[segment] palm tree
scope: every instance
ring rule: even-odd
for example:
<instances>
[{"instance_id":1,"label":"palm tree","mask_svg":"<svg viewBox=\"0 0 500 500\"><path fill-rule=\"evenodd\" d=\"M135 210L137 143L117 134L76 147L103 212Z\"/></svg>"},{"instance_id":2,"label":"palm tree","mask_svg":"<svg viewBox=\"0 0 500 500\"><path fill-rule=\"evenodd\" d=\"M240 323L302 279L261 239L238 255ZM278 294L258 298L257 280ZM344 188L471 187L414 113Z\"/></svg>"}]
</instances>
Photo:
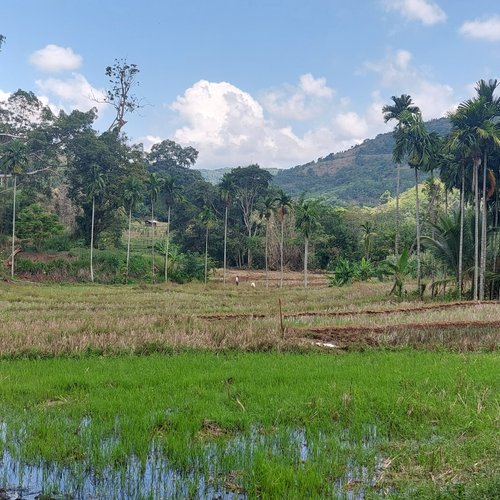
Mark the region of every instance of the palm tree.
<instances>
[{"instance_id":1,"label":"palm tree","mask_svg":"<svg viewBox=\"0 0 500 500\"><path fill-rule=\"evenodd\" d=\"M5 149L3 156L2 162L7 172L10 172L13 178L13 205L12 226L11 271L11 277L14 278L15 260L15 233L16 211L16 198L17 176L23 173L27 168L29 164L29 157L26 145L20 141L16 140L10 143Z\"/></svg>"},{"instance_id":2,"label":"palm tree","mask_svg":"<svg viewBox=\"0 0 500 500\"><path fill-rule=\"evenodd\" d=\"M298 229L304 237L304 288L307 288L308 257L309 239L313 233L319 226L318 219L318 206L319 202L316 200L307 200L302 197L299 201L297 213L296 224Z\"/></svg>"},{"instance_id":3,"label":"palm tree","mask_svg":"<svg viewBox=\"0 0 500 500\"><path fill-rule=\"evenodd\" d=\"M275 205L275 201L272 197L267 197L264 201L263 207L261 212L261 216L265 219L266 223L265 232L265 265L266 285L267 289L269 285L269 259L268 255L269 251L269 228L270 220L274 210Z\"/></svg>"},{"instance_id":4,"label":"palm tree","mask_svg":"<svg viewBox=\"0 0 500 500\"><path fill-rule=\"evenodd\" d=\"M182 195L180 193L180 186L176 184L175 180L170 176L168 176L163 179L162 189L165 194L165 199L167 206L167 229L166 238L165 261L165 282L168 282L169 252L170 237L171 217L171 208L176 202L182 198Z\"/></svg>"},{"instance_id":5,"label":"palm tree","mask_svg":"<svg viewBox=\"0 0 500 500\"><path fill-rule=\"evenodd\" d=\"M281 229L280 248L280 288L284 287L283 286L283 257L284 235L284 221L288 210L292 205L292 198L283 192L281 194L275 198L276 207Z\"/></svg>"},{"instance_id":6,"label":"palm tree","mask_svg":"<svg viewBox=\"0 0 500 500\"><path fill-rule=\"evenodd\" d=\"M105 185L104 175L102 173L100 166L94 163L90 167L90 181L88 195L92 200L91 230L90 253L90 268L91 278L92 284L94 281L93 258L94 236L95 212L95 203L96 197L99 197L102 193L104 189Z\"/></svg>"},{"instance_id":7,"label":"palm tree","mask_svg":"<svg viewBox=\"0 0 500 500\"><path fill-rule=\"evenodd\" d=\"M410 167L414 168L415 176L416 208L416 246L417 268L417 288L420 294L421 288L420 233L420 213L419 190L419 180L418 173L419 169L430 170L437 155L439 137L435 133L430 133L426 130L420 113L413 113L405 110L402 115L403 126L395 131L395 143L393 155L395 161L400 163L403 158L406 158Z\"/></svg>"},{"instance_id":8,"label":"palm tree","mask_svg":"<svg viewBox=\"0 0 500 500\"><path fill-rule=\"evenodd\" d=\"M364 256L366 260L369 260L372 246L372 241L376 234L374 231L374 227L372 222L368 221L360 225L363 233L362 238L364 250Z\"/></svg>"},{"instance_id":9,"label":"palm tree","mask_svg":"<svg viewBox=\"0 0 500 500\"><path fill-rule=\"evenodd\" d=\"M412 99L409 95L403 94L399 97L393 95L391 98L394 104L383 105L382 112L384 115L384 122L387 123L392 120L397 120L395 131L404 126L404 119L407 113L414 114L420 113L419 108L413 104ZM395 253L397 257L399 254L400 226L400 210L399 206L400 198L400 174L401 162L396 162L397 171L396 184L396 225L395 248Z\"/></svg>"},{"instance_id":10,"label":"palm tree","mask_svg":"<svg viewBox=\"0 0 500 500\"><path fill-rule=\"evenodd\" d=\"M205 205L202 210L198 217L200 222L205 228L205 285L207 284L208 272L208 246L209 230L215 226L216 219L214 214L210 208Z\"/></svg>"},{"instance_id":11,"label":"palm tree","mask_svg":"<svg viewBox=\"0 0 500 500\"><path fill-rule=\"evenodd\" d=\"M395 263L386 261L384 264L385 269L383 269L384 273L391 276L394 280L393 286L389 294L390 295L394 294L401 298L404 284L405 277L410 273L411 269L409 259L409 249L405 248Z\"/></svg>"},{"instance_id":12,"label":"palm tree","mask_svg":"<svg viewBox=\"0 0 500 500\"><path fill-rule=\"evenodd\" d=\"M481 259L482 265L480 269L479 254L480 241L479 236L479 168L482 163L487 163L487 148L492 144L496 146L500 145L500 134L497 126L492 120L499 107L489 104L484 96L467 100L460 104L455 112L449 116L453 127L450 136L451 144L472 162L472 183L473 189L475 222L474 237L475 254L474 261L474 286L473 298L477 300L484 297L484 284L485 258ZM487 225L484 221L486 214L485 184L483 180L483 221L485 230ZM483 245L482 254L486 250L485 235L483 229L482 234ZM481 274L481 284L479 282Z\"/></svg>"},{"instance_id":13,"label":"palm tree","mask_svg":"<svg viewBox=\"0 0 500 500\"><path fill-rule=\"evenodd\" d=\"M224 203L224 238L223 261L223 284L225 287L226 283L227 259L227 240L228 218L229 207L231 206L232 199L232 195L234 187L228 178L224 176L219 186L219 190L221 198Z\"/></svg>"},{"instance_id":14,"label":"palm tree","mask_svg":"<svg viewBox=\"0 0 500 500\"><path fill-rule=\"evenodd\" d=\"M150 196L151 208L151 215L152 237L152 282L155 283L155 226L156 224L154 218L154 205L158 198L162 185L162 178L156 173L151 173L148 182L148 187Z\"/></svg>"},{"instance_id":15,"label":"palm tree","mask_svg":"<svg viewBox=\"0 0 500 500\"><path fill-rule=\"evenodd\" d=\"M141 197L143 189L143 185L141 181L133 176L126 179L124 186L124 199L128 209L128 232L127 247L126 270L126 275L125 282L128 283L130 254L131 238L131 225L132 211L136 206Z\"/></svg>"}]
</instances>

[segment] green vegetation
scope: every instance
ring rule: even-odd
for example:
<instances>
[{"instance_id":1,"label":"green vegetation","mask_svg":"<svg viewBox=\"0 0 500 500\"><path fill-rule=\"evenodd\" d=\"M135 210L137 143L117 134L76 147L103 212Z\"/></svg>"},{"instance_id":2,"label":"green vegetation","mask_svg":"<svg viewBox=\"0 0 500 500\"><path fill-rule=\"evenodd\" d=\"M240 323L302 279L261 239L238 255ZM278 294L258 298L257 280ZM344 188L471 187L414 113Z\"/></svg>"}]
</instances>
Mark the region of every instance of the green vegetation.
<instances>
[{"instance_id":1,"label":"green vegetation","mask_svg":"<svg viewBox=\"0 0 500 500\"><path fill-rule=\"evenodd\" d=\"M330 496L336 488L345 492L352 488L374 493L391 490L400 497L420 489L432 497L450 481L461 484L466 492L475 484L488 485L497 460L498 440L494 419L498 416L498 356L419 353L403 352L373 352L337 356L312 354L215 354L189 353L174 356L62 359L1 362L1 377L9 382L0 388L0 397L8 432L6 447L28 463L42 459L65 464L81 461L99 472L107 466L123 468L133 453L144 464L153 441L173 469L192 472L224 489L233 477L233 485L251 496L278 497ZM353 478L350 484L335 485L350 472ZM369 480L361 481L360 466L367 467ZM24 439L16 446L16 438L22 430ZM293 432L301 436L294 441Z\"/></svg>"}]
</instances>

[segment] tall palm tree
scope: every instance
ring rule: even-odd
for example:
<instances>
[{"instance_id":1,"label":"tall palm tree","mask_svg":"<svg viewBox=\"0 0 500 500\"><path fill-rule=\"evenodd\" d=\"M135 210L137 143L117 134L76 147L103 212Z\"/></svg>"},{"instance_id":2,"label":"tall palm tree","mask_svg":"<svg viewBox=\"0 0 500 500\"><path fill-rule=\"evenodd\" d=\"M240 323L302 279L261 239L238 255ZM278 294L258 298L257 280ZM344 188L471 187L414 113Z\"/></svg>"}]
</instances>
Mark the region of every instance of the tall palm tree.
<instances>
[{"instance_id":1,"label":"tall palm tree","mask_svg":"<svg viewBox=\"0 0 500 500\"><path fill-rule=\"evenodd\" d=\"M455 112L449 116L453 127L450 136L451 143L472 163L472 188L474 200L475 227L474 234L475 255L474 260L474 285L473 297L476 301L484 296L484 284L485 258L481 259L482 266L480 268L479 255L480 242L479 235L479 168L482 163L487 163L487 148L492 144L496 146L500 145L500 133L497 126L493 121L496 105L489 105L484 95L476 98L467 100L460 104ZM483 180L483 221L486 216L486 203L485 196L486 192L485 185ZM482 252L486 251L485 235L482 230L483 247ZM487 224L483 222L486 230Z\"/></svg>"},{"instance_id":2,"label":"tall palm tree","mask_svg":"<svg viewBox=\"0 0 500 500\"><path fill-rule=\"evenodd\" d=\"M148 188L150 197L151 209L151 215L152 237L152 282L155 283L155 230L154 209L154 205L157 200L162 187L162 178L156 173L151 173L148 182Z\"/></svg>"},{"instance_id":3,"label":"tall palm tree","mask_svg":"<svg viewBox=\"0 0 500 500\"><path fill-rule=\"evenodd\" d=\"M180 187L171 176L166 176L163 180L162 189L165 194L165 200L167 207L167 229L166 238L165 261L165 282L168 282L169 252L170 237L171 219L171 209L176 202L182 199L181 191Z\"/></svg>"},{"instance_id":4,"label":"tall palm tree","mask_svg":"<svg viewBox=\"0 0 500 500\"><path fill-rule=\"evenodd\" d=\"M90 167L90 181L88 195L92 202L91 229L90 254L90 271L92 284L94 281L93 259L94 237L95 213L95 204L96 198L102 195L105 185L105 179L100 166L94 163Z\"/></svg>"},{"instance_id":5,"label":"tall palm tree","mask_svg":"<svg viewBox=\"0 0 500 500\"><path fill-rule=\"evenodd\" d=\"M223 285L226 286L227 262L227 241L228 219L228 214L232 201L232 197L234 189L233 185L226 175L224 176L219 186L220 196L224 204L224 229L223 270Z\"/></svg>"},{"instance_id":6,"label":"tall palm tree","mask_svg":"<svg viewBox=\"0 0 500 500\"><path fill-rule=\"evenodd\" d=\"M360 225L362 232L362 238L364 250L364 256L366 260L369 260L372 247L372 241L376 234L374 231L374 227L372 222L368 221Z\"/></svg>"},{"instance_id":7,"label":"tall palm tree","mask_svg":"<svg viewBox=\"0 0 500 500\"><path fill-rule=\"evenodd\" d=\"M12 227L11 268L11 277L14 278L15 262L15 233L16 211L16 201L17 179L18 175L22 174L27 168L29 164L29 156L26 145L23 142L15 140L8 144L4 151L2 161L4 168L13 176L13 204Z\"/></svg>"},{"instance_id":8,"label":"tall palm tree","mask_svg":"<svg viewBox=\"0 0 500 500\"><path fill-rule=\"evenodd\" d=\"M265 220L266 224L265 229L265 267L266 285L267 289L269 285L269 231L270 220L274 210L275 206L275 200L270 197L265 198L261 213L261 215Z\"/></svg>"},{"instance_id":9,"label":"tall palm tree","mask_svg":"<svg viewBox=\"0 0 500 500\"><path fill-rule=\"evenodd\" d=\"M319 226L318 217L319 216L318 209L319 202L316 200L307 200L303 198L299 199L296 221L296 226L304 238L304 288L307 288L308 282L308 260L309 240L312 234L316 231Z\"/></svg>"},{"instance_id":10,"label":"tall palm tree","mask_svg":"<svg viewBox=\"0 0 500 500\"><path fill-rule=\"evenodd\" d=\"M132 212L136 206L142 195L143 189L143 184L137 177L130 177L126 179L124 186L124 198L128 211L128 231L127 246L126 269L126 273L125 282L128 283L130 254L131 238L131 226Z\"/></svg>"},{"instance_id":11,"label":"tall palm tree","mask_svg":"<svg viewBox=\"0 0 500 500\"><path fill-rule=\"evenodd\" d=\"M494 96L495 91L500 83L495 79L491 79L487 82L484 80L480 80L475 87L478 99L484 100L486 109L487 129L482 138L483 144L482 205L481 240L480 272L479 281L479 299L484 300L486 264L487 234L487 188L488 156L492 148L500 146L500 130L492 120L500 115L500 99Z\"/></svg>"},{"instance_id":12,"label":"tall palm tree","mask_svg":"<svg viewBox=\"0 0 500 500\"><path fill-rule=\"evenodd\" d=\"M292 205L292 200L290 196L283 192L275 198L276 208L281 229L280 248L280 288L284 287L283 286L283 278L284 274L283 269L283 258L284 236L284 225L285 217L288 212L288 210Z\"/></svg>"},{"instance_id":13,"label":"tall palm tree","mask_svg":"<svg viewBox=\"0 0 500 500\"><path fill-rule=\"evenodd\" d=\"M200 222L205 228L205 285L207 284L208 274L208 246L209 230L213 228L216 222L216 218L213 212L209 207L205 205L200 213L198 217Z\"/></svg>"},{"instance_id":14,"label":"tall palm tree","mask_svg":"<svg viewBox=\"0 0 500 500\"><path fill-rule=\"evenodd\" d=\"M399 129L405 125L404 120L408 114L416 114L420 113L419 108L413 104L412 98L409 95L403 94L400 96L392 96L391 98L394 104L383 105L382 112L384 116L384 122L387 123L392 120L397 120L395 131ZM399 254L400 228L400 176L401 162L396 162L397 171L396 182L396 225L395 248L395 253L397 257Z\"/></svg>"}]
</instances>

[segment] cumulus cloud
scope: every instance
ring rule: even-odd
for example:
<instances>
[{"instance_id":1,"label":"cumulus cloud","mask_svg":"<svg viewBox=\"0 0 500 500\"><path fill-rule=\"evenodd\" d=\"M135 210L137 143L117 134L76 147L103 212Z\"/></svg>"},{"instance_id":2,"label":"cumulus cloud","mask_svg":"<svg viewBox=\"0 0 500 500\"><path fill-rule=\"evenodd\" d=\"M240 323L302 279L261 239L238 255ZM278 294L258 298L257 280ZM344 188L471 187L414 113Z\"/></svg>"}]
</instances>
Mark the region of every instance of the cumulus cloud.
<instances>
[{"instance_id":1,"label":"cumulus cloud","mask_svg":"<svg viewBox=\"0 0 500 500\"><path fill-rule=\"evenodd\" d=\"M159 143L163 140L161 137L152 135L146 135L148 136L139 137L136 142L142 143L145 151L149 153L151 150L152 146Z\"/></svg>"},{"instance_id":2,"label":"cumulus cloud","mask_svg":"<svg viewBox=\"0 0 500 500\"><path fill-rule=\"evenodd\" d=\"M261 99L264 109L271 114L278 118L298 120L308 120L321 113L325 103L330 101L334 94L334 90L327 86L325 78L315 78L312 74L308 73L301 76L297 85L285 85L280 88L270 90L263 95Z\"/></svg>"},{"instance_id":3,"label":"cumulus cloud","mask_svg":"<svg viewBox=\"0 0 500 500\"><path fill-rule=\"evenodd\" d=\"M0 89L0 102L7 101L11 93L5 92Z\"/></svg>"},{"instance_id":4,"label":"cumulus cloud","mask_svg":"<svg viewBox=\"0 0 500 500\"><path fill-rule=\"evenodd\" d=\"M382 104L377 102L378 114L372 113L371 105L365 115L346 110L333 114L328 110L322 123L311 127L302 134L295 133L291 122L282 126L275 123L273 115L267 114L264 107L250 94L226 82L212 82L201 80L188 89L171 105L171 109L177 112L182 126L175 131L174 138L179 143L195 147L200 152L198 167L211 168L244 165L257 162L263 166L288 167L307 162L331 152L346 149L380 130L384 126L381 113ZM325 87L312 85L308 91L315 92Z\"/></svg>"},{"instance_id":5,"label":"cumulus cloud","mask_svg":"<svg viewBox=\"0 0 500 500\"><path fill-rule=\"evenodd\" d=\"M380 84L395 94L407 93L411 95L415 103L421 108L424 119L428 119L442 117L448 111L454 108L457 104L455 94L453 89L450 85L433 81L422 71L411 65L412 56L410 52L400 50L395 53L391 53L383 61L365 63L365 68L377 74L380 80Z\"/></svg>"},{"instance_id":6,"label":"cumulus cloud","mask_svg":"<svg viewBox=\"0 0 500 500\"><path fill-rule=\"evenodd\" d=\"M42 94L41 99L47 99L53 109L63 109L67 111L78 109L82 111L87 111L94 107L99 111L106 108L107 104L99 101L104 101L105 91L92 86L82 74L74 73L71 77L66 79L52 78L35 81Z\"/></svg>"},{"instance_id":7,"label":"cumulus cloud","mask_svg":"<svg viewBox=\"0 0 500 500\"><path fill-rule=\"evenodd\" d=\"M416 20L427 26L429 26L446 21L447 16L443 9L436 3L431 0L385 0L385 5L388 10L393 10L397 11L409 20Z\"/></svg>"},{"instance_id":8,"label":"cumulus cloud","mask_svg":"<svg viewBox=\"0 0 500 500\"><path fill-rule=\"evenodd\" d=\"M46 72L58 72L77 69L81 66L82 60L81 56L73 52L73 51L70 47L65 48L54 44L50 44L45 47L34 52L30 57L30 62L39 69Z\"/></svg>"},{"instance_id":9,"label":"cumulus cloud","mask_svg":"<svg viewBox=\"0 0 500 500\"><path fill-rule=\"evenodd\" d=\"M460 33L468 37L481 39L494 42L496 41L500 41L500 14L465 22L460 28Z\"/></svg>"}]
</instances>

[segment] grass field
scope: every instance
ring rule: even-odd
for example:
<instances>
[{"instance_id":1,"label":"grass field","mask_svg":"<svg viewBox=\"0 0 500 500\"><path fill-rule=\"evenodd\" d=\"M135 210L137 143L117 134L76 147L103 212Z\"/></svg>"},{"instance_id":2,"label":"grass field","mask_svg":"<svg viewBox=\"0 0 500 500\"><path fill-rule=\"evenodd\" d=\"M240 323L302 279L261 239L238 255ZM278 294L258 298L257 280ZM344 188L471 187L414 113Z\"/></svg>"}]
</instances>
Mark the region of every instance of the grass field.
<instances>
[{"instance_id":1,"label":"grass field","mask_svg":"<svg viewBox=\"0 0 500 500\"><path fill-rule=\"evenodd\" d=\"M500 357L498 353L500 310L498 303L390 302L387 297L388 283L357 284L347 288L328 288L319 277L307 291L290 283L284 289L266 288L262 276L243 275L240 286L215 281L207 285L116 286L0 284L0 498L16 498L23 486L23 499L42 491L53 499L66 493L75 498L344 498L499 498Z\"/></svg>"}]
</instances>

